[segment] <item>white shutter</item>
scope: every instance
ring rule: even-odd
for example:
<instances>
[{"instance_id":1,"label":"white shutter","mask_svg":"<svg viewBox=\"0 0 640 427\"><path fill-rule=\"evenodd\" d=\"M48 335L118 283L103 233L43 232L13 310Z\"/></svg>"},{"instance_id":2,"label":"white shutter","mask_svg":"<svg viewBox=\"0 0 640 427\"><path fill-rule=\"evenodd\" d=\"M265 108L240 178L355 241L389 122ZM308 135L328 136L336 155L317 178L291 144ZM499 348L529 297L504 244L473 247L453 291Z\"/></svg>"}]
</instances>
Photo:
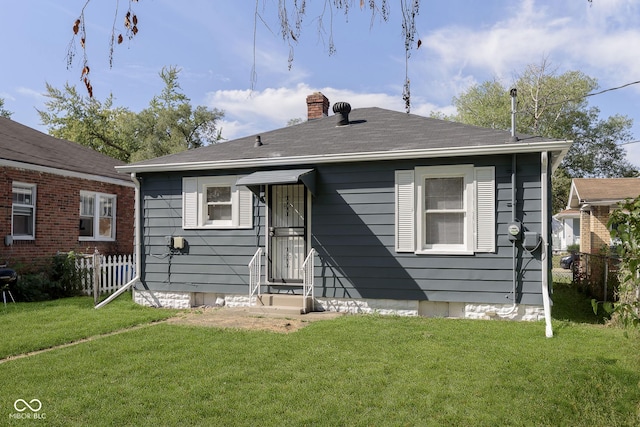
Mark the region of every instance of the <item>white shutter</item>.
<instances>
[{"instance_id":1,"label":"white shutter","mask_svg":"<svg viewBox=\"0 0 640 427\"><path fill-rule=\"evenodd\" d=\"M194 228L198 227L198 182L197 178L183 178L183 185L182 189L183 201L183 228L186 229Z\"/></svg>"},{"instance_id":2,"label":"white shutter","mask_svg":"<svg viewBox=\"0 0 640 427\"><path fill-rule=\"evenodd\" d=\"M415 225L414 180L414 170L398 170L395 174L395 240L396 252L415 252Z\"/></svg>"},{"instance_id":3,"label":"white shutter","mask_svg":"<svg viewBox=\"0 0 640 427\"><path fill-rule=\"evenodd\" d=\"M241 228L253 228L253 194L248 188L243 186L236 187L239 194L239 202L237 206L238 210L239 210L238 215L239 220L238 225Z\"/></svg>"},{"instance_id":4,"label":"white shutter","mask_svg":"<svg viewBox=\"0 0 640 427\"><path fill-rule=\"evenodd\" d=\"M495 167L476 167L475 173L475 252L495 252L495 245L496 227L495 223L496 219L495 196Z\"/></svg>"}]
</instances>

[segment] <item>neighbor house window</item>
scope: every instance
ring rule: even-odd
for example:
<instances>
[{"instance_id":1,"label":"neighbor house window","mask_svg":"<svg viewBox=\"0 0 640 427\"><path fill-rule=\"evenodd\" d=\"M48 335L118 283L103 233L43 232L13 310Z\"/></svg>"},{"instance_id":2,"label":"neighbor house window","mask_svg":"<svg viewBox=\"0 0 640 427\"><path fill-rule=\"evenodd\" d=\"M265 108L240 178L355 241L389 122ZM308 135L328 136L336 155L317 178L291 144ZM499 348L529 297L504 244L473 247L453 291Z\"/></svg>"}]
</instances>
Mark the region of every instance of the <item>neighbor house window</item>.
<instances>
[{"instance_id":1,"label":"neighbor house window","mask_svg":"<svg viewBox=\"0 0 640 427\"><path fill-rule=\"evenodd\" d=\"M220 177L191 177L183 179L183 228L187 229L202 228L251 228L253 223L253 195L248 188L241 186L235 186L238 176L222 176Z\"/></svg>"},{"instance_id":2,"label":"neighbor house window","mask_svg":"<svg viewBox=\"0 0 640 427\"><path fill-rule=\"evenodd\" d=\"M115 240L115 218L116 196L107 194L88 192L81 191L80 196L80 223L79 232L80 240Z\"/></svg>"},{"instance_id":3,"label":"neighbor house window","mask_svg":"<svg viewBox=\"0 0 640 427\"><path fill-rule=\"evenodd\" d=\"M396 251L401 252L414 252L420 254L472 254L476 252L493 252L495 248L495 187L493 167L476 167L470 165L418 167L413 170L396 171Z\"/></svg>"},{"instance_id":4,"label":"neighbor house window","mask_svg":"<svg viewBox=\"0 0 640 427\"><path fill-rule=\"evenodd\" d=\"M35 221L36 199L36 186L33 184L18 183L14 182L12 188L12 235L14 239L21 240L31 240L35 239Z\"/></svg>"}]
</instances>

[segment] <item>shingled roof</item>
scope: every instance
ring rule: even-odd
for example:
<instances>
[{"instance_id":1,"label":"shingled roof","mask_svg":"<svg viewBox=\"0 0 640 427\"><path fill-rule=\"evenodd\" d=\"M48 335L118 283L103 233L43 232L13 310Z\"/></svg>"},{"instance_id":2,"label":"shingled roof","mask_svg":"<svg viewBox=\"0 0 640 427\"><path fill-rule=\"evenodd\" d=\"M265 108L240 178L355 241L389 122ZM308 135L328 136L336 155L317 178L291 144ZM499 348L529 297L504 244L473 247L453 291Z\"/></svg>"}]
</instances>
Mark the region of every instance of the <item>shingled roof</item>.
<instances>
[{"instance_id":1,"label":"shingled roof","mask_svg":"<svg viewBox=\"0 0 640 427\"><path fill-rule=\"evenodd\" d=\"M572 182L569 198L569 208L578 208L585 204L598 205L614 205L618 202L629 198L634 199L640 195L640 178L574 178Z\"/></svg>"},{"instance_id":2,"label":"shingled roof","mask_svg":"<svg viewBox=\"0 0 640 427\"><path fill-rule=\"evenodd\" d=\"M434 157L511 152L556 151L561 158L571 143L538 137L521 136L517 143L510 142L510 132L473 126L378 108L372 107L351 110L349 117L349 125L337 126L337 116L331 116L310 120L300 124L260 133L261 145L255 144L258 134L179 153L144 161L117 168L121 171L159 171L192 169L197 168L270 165L284 165L330 161L355 161L370 160L392 156L432 153ZM542 145L547 148L537 149L536 145Z\"/></svg>"},{"instance_id":3,"label":"shingled roof","mask_svg":"<svg viewBox=\"0 0 640 427\"><path fill-rule=\"evenodd\" d=\"M114 179L122 181L131 181L128 177L117 172L114 167L126 164L96 151L73 142L53 137L6 118L0 116L0 164L9 164L9 162L15 162L19 164L43 167Z\"/></svg>"}]
</instances>

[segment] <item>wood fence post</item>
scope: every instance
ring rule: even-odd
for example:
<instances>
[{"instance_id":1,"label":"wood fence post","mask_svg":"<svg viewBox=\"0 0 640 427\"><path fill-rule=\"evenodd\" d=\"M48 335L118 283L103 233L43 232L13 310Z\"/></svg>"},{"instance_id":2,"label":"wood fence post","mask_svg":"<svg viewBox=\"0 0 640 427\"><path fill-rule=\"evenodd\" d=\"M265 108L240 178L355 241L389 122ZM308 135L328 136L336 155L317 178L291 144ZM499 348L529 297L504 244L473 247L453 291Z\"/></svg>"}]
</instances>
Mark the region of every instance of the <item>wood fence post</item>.
<instances>
[{"instance_id":1,"label":"wood fence post","mask_svg":"<svg viewBox=\"0 0 640 427\"><path fill-rule=\"evenodd\" d=\"M100 281L101 275L100 254L96 247L93 256L93 288L94 304L98 304L99 297L100 291Z\"/></svg>"}]
</instances>

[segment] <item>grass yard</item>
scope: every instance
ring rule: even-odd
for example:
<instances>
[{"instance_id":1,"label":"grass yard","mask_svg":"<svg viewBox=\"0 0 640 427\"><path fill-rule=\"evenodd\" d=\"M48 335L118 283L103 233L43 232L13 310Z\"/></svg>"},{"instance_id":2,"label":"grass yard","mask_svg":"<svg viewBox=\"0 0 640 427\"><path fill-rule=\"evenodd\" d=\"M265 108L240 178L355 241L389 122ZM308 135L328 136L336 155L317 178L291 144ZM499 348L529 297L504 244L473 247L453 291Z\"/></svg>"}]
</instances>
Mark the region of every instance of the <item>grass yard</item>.
<instances>
[{"instance_id":1,"label":"grass yard","mask_svg":"<svg viewBox=\"0 0 640 427\"><path fill-rule=\"evenodd\" d=\"M371 426L389 425L430 426L640 426L640 339L634 332L627 339L621 330L597 324L582 317L575 321L568 310L554 321L555 338L545 339L543 322L535 323L365 316L348 316L314 323L292 334L196 327L162 323L7 362L0 364L0 425L36 425L39 421L16 418L15 400L40 400L42 425L152 425L263 426L338 425ZM53 328L68 329L72 339L155 320L166 311L135 307L126 298L97 311L74 299L30 306L1 313L2 325L23 323L27 346L3 346L5 353L35 345L41 335L45 342L60 341L62 333L46 334L49 320L63 317L70 307L76 321ZM567 299L581 305L589 302L564 290Z\"/></svg>"},{"instance_id":2,"label":"grass yard","mask_svg":"<svg viewBox=\"0 0 640 427\"><path fill-rule=\"evenodd\" d=\"M97 310L93 308L93 297L80 297L33 303L11 303L0 306L0 321L2 337L0 341L0 359L13 355L35 351L83 339L142 324L147 324L173 316L176 310L151 310L132 302L130 293L109 304L104 308Z\"/></svg>"}]
</instances>

